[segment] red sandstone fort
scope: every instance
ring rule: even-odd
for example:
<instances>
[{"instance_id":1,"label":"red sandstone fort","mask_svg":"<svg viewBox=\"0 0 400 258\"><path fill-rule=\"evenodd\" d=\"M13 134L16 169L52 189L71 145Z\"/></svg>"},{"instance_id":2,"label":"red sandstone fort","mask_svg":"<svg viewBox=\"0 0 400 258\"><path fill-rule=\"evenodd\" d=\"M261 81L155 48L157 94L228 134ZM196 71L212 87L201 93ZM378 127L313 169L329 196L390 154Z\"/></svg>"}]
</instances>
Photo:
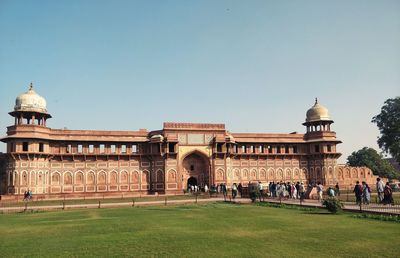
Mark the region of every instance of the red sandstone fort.
<instances>
[{"instance_id":1,"label":"red sandstone fort","mask_svg":"<svg viewBox=\"0 0 400 258\"><path fill-rule=\"evenodd\" d=\"M47 127L46 122L51 116L47 110L45 99L36 93L31 85L29 90L16 98L14 110L8 114L15 118L15 123L7 128L7 136L1 139L7 146L7 152L0 155L1 169L0 193L4 195L20 195L29 189L35 194L58 196L68 194L91 195L99 193L107 194L116 193L144 194L153 193L182 193L189 183L201 186L225 183L229 186L240 182L245 185L252 181L260 181L264 183L275 181L314 183L319 181L326 185L335 185L348 186L358 180L374 185L376 178L368 168L350 167L336 164L341 154L337 152L336 145L340 143L331 127L333 123L326 108L317 102L306 112L305 134L236 133L227 131L224 124L174 123L166 122L161 130L153 131L142 130L136 131L107 131L54 129Z\"/></svg>"}]
</instances>

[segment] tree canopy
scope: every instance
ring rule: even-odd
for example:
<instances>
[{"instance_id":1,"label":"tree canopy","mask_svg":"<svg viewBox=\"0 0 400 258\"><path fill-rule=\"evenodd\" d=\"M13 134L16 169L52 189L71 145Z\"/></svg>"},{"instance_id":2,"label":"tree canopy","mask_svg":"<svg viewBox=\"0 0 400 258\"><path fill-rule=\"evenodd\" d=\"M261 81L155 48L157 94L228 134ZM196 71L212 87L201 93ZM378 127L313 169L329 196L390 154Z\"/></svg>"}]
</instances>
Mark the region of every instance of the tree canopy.
<instances>
[{"instance_id":1,"label":"tree canopy","mask_svg":"<svg viewBox=\"0 0 400 258\"><path fill-rule=\"evenodd\" d=\"M381 110L380 114L373 117L372 122L377 124L381 135L378 139L378 144L380 148L386 152L391 154L393 158L400 162L400 96L395 98L386 100Z\"/></svg>"},{"instance_id":2,"label":"tree canopy","mask_svg":"<svg viewBox=\"0 0 400 258\"><path fill-rule=\"evenodd\" d=\"M400 172L395 170L393 166L387 160L383 159L381 155L373 148L365 147L353 153L347 158L347 164L351 166L364 166L370 168L374 174L379 176L384 177L391 179L400 179Z\"/></svg>"}]
</instances>

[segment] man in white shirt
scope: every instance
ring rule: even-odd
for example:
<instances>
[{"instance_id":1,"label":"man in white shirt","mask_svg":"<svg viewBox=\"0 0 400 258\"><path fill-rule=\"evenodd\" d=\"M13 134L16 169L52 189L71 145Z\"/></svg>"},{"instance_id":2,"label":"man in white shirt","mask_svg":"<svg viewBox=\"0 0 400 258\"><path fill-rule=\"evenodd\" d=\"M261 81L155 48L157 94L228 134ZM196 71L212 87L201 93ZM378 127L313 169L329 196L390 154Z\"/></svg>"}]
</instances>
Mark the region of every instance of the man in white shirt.
<instances>
[{"instance_id":1,"label":"man in white shirt","mask_svg":"<svg viewBox=\"0 0 400 258\"><path fill-rule=\"evenodd\" d=\"M384 184L382 180L378 176L377 180L376 187L378 194L379 202L383 202L382 201L384 197Z\"/></svg>"}]
</instances>

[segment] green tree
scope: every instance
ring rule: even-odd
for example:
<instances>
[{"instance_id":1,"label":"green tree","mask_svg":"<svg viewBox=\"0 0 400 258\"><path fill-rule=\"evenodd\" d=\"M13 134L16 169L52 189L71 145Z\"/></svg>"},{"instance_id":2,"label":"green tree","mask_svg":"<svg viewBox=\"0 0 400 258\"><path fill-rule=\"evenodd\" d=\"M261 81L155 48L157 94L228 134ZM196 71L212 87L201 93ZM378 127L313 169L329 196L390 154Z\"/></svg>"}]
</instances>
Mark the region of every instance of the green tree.
<instances>
[{"instance_id":1,"label":"green tree","mask_svg":"<svg viewBox=\"0 0 400 258\"><path fill-rule=\"evenodd\" d=\"M373 148L365 147L353 153L347 158L347 164L351 166L364 166L370 168L374 174L379 176L384 177L391 179L400 179L400 172L395 170L391 164L387 160L383 159L381 155Z\"/></svg>"},{"instance_id":2,"label":"green tree","mask_svg":"<svg viewBox=\"0 0 400 258\"><path fill-rule=\"evenodd\" d=\"M399 163L400 161L400 96L392 99L387 99L381 109L381 113L373 117L372 122L377 124L381 135L378 139L378 144L380 148L386 152L391 154Z\"/></svg>"}]
</instances>

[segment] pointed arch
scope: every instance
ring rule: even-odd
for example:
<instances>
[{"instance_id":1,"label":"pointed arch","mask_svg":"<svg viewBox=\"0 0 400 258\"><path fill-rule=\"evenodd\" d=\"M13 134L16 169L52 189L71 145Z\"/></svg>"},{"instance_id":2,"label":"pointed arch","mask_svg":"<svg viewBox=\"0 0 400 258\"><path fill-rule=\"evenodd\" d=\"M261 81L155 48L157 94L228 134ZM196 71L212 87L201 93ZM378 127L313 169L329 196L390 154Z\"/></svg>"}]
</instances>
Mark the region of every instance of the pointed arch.
<instances>
[{"instance_id":1,"label":"pointed arch","mask_svg":"<svg viewBox=\"0 0 400 258\"><path fill-rule=\"evenodd\" d=\"M114 185L118 184L118 174L116 170L112 170L110 173L109 180L110 180L110 184Z\"/></svg>"},{"instance_id":2,"label":"pointed arch","mask_svg":"<svg viewBox=\"0 0 400 258\"><path fill-rule=\"evenodd\" d=\"M284 180L284 172L282 168L278 168L276 171L276 180L280 180L280 181Z\"/></svg>"},{"instance_id":3,"label":"pointed arch","mask_svg":"<svg viewBox=\"0 0 400 258\"><path fill-rule=\"evenodd\" d=\"M150 172L147 170L143 170L142 172L141 179L141 183L144 184L149 184L150 182Z\"/></svg>"},{"instance_id":4,"label":"pointed arch","mask_svg":"<svg viewBox=\"0 0 400 258\"><path fill-rule=\"evenodd\" d=\"M131 175L131 183L135 184L139 184L140 180L140 178L139 171L135 170L134 170Z\"/></svg>"},{"instance_id":5,"label":"pointed arch","mask_svg":"<svg viewBox=\"0 0 400 258\"><path fill-rule=\"evenodd\" d=\"M73 181L73 176L71 172L67 171L65 173L64 171L63 178L63 185L72 185Z\"/></svg>"},{"instance_id":6,"label":"pointed arch","mask_svg":"<svg viewBox=\"0 0 400 258\"><path fill-rule=\"evenodd\" d=\"M120 184L128 184L128 177L129 179L128 172L125 170L121 170L120 173Z\"/></svg>"},{"instance_id":7,"label":"pointed arch","mask_svg":"<svg viewBox=\"0 0 400 258\"><path fill-rule=\"evenodd\" d=\"M240 174L242 174L241 178L243 179L241 180L249 180L249 170L247 168L243 168L245 169L242 169L242 173Z\"/></svg>"},{"instance_id":8,"label":"pointed arch","mask_svg":"<svg viewBox=\"0 0 400 258\"><path fill-rule=\"evenodd\" d=\"M259 178L262 180L266 180L267 178L267 173L265 169L263 168L262 167L259 171Z\"/></svg>"},{"instance_id":9,"label":"pointed arch","mask_svg":"<svg viewBox=\"0 0 400 258\"><path fill-rule=\"evenodd\" d=\"M41 170L37 172L37 185L43 185L44 182L43 171L41 171Z\"/></svg>"},{"instance_id":10,"label":"pointed arch","mask_svg":"<svg viewBox=\"0 0 400 258\"><path fill-rule=\"evenodd\" d=\"M309 177L308 169L306 168L302 168L301 173L302 171L301 175L301 179L305 180L306 179Z\"/></svg>"},{"instance_id":11,"label":"pointed arch","mask_svg":"<svg viewBox=\"0 0 400 258\"><path fill-rule=\"evenodd\" d=\"M107 181L107 175L105 171L104 170L100 170L102 171L98 172L97 177L97 184L100 185L105 185Z\"/></svg>"},{"instance_id":12,"label":"pointed arch","mask_svg":"<svg viewBox=\"0 0 400 258\"><path fill-rule=\"evenodd\" d=\"M276 179L275 172L274 168L269 168L267 172L268 180L273 181L277 180Z\"/></svg>"},{"instance_id":13,"label":"pointed arch","mask_svg":"<svg viewBox=\"0 0 400 258\"><path fill-rule=\"evenodd\" d=\"M76 185L80 185L84 184L84 175L82 171L79 170L75 172L75 183Z\"/></svg>"},{"instance_id":14,"label":"pointed arch","mask_svg":"<svg viewBox=\"0 0 400 258\"><path fill-rule=\"evenodd\" d=\"M287 180L291 180L292 178L292 170L290 168L286 168L285 171L285 179Z\"/></svg>"},{"instance_id":15,"label":"pointed arch","mask_svg":"<svg viewBox=\"0 0 400 258\"><path fill-rule=\"evenodd\" d=\"M175 169L169 169L167 173L167 181L170 182L177 182L177 173Z\"/></svg>"},{"instance_id":16,"label":"pointed arch","mask_svg":"<svg viewBox=\"0 0 400 258\"><path fill-rule=\"evenodd\" d=\"M162 169L158 169L156 172L156 182L160 183L164 182L164 173Z\"/></svg>"},{"instance_id":17,"label":"pointed arch","mask_svg":"<svg viewBox=\"0 0 400 258\"><path fill-rule=\"evenodd\" d=\"M225 172L223 168L218 168L216 174L216 179L217 181L221 181L225 180Z\"/></svg>"},{"instance_id":18,"label":"pointed arch","mask_svg":"<svg viewBox=\"0 0 400 258\"><path fill-rule=\"evenodd\" d=\"M61 176L60 172L56 171L55 171L51 173L51 185L60 185L61 181Z\"/></svg>"},{"instance_id":19,"label":"pointed arch","mask_svg":"<svg viewBox=\"0 0 400 258\"><path fill-rule=\"evenodd\" d=\"M89 185L95 185L96 183L96 175L94 171L93 170L89 170L86 176L86 184Z\"/></svg>"},{"instance_id":20,"label":"pointed arch","mask_svg":"<svg viewBox=\"0 0 400 258\"><path fill-rule=\"evenodd\" d=\"M13 174L14 174L13 177L13 184L14 186L19 184L19 175L18 171L14 171Z\"/></svg>"},{"instance_id":21,"label":"pointed arch","mask_svg":"<svg viewBox=\"0 0 400 258\"><path fill-rule=\"evenodd\" d=\"M233 169L233 179L236 180L240 180L241 179L240 174L240 170L238 168L234 168L236 169Z\"/></svg>"},{"instance_id":22,"label":"pointed arch","mask_svg":"<svg viewBox=\"0 0 400 258\"><path fill-rule=\"evenodd\" d=\"M36 184L36 171L32 170L31 172L30 170L30 186L35 186Z\"/></svg>"},{"instance_id":23,"label":"pointed arch","mask_svg":"<svg viewBox=\"0 0 400 258\"><path fill-rule=\"evenodd\" d=\"M250 175L250 180L258 180L257 170L253 168L252 170L251 168Z\"/></svg>"}]
</instances>

